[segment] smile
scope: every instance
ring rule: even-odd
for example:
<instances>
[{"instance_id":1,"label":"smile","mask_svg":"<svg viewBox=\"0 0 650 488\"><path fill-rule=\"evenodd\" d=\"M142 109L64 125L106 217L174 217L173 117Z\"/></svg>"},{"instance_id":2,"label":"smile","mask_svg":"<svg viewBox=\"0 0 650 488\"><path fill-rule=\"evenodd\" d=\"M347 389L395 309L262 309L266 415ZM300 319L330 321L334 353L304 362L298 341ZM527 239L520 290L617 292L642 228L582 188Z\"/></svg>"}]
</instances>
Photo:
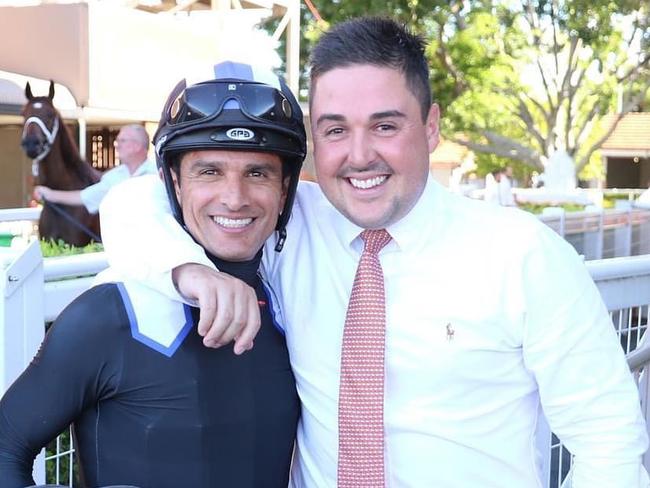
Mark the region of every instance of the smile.
<instances>
[{"instance_id":1,"label":"smile","mask_svg":"<svg viewBox=\"0 0 650 488\"><path fill-rule=\"evenodd\" d=\"M378 176L370 179L366 179L348 178L352 186L359 189L368 189L373 188L380 185L385 182L388 178L388 176L384 175L382 176Z\"/></svg>"},{"instance_id":2,"label":"smile","mask_svg":"<svg viewBox=\"0 0 650 488\"><path fill-rule=\"evenodd\" d=\"M213 221L219 225L226 228L242 228L252 223L253 219L251 218L244 218L234 219L228 218L221 216L213 217Z\"/></svg>"}]
</instances>

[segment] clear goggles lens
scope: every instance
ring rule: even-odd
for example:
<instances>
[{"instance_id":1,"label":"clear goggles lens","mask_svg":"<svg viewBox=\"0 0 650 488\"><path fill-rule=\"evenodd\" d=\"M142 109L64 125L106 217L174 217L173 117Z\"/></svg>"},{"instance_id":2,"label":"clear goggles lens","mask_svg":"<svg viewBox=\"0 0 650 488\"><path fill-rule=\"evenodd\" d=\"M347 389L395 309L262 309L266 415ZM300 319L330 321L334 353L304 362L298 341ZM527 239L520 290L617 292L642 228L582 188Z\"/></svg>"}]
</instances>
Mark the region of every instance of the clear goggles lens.
<instances>
[{"instance_id":1,"label":"clear goggles lens","mask_svg":"<svg viewBox=\"0 0 650 488\"><path fill-rule=\"evenodd\" d=\"M172 103L169 109L169 125L177 125L197 121L218 115L224 108L228 108L227 103L230 99L238 102L240 110L249 116L266 121L289 124L293 123L291 105L284 95L278 90L270 86L262 84L237 82L206 83L194 85L184 90Z\"/></svg>"}]
</instances>

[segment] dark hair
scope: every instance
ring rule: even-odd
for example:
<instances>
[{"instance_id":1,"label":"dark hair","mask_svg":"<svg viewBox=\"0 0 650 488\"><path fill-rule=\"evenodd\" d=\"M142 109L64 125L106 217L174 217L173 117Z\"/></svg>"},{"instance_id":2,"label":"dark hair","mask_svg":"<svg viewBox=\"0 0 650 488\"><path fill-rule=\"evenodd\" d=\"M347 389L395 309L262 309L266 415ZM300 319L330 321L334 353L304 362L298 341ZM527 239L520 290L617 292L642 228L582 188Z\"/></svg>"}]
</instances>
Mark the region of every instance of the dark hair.
<instances>
[{"instance_id":1,"label":"dark hair","mask_svg":"<svg viewBox=\"0 0 650 488\"><path fill-rule=\"evenodd\" d=\"M391 19L380 17L360 17L338 24L323 35L312 51L310 59L310 67L311 89L314 89L315 83L320 76L331 70L357 64L365 64L396 69L404 75L409 89L420 103L423 120L426 120L431 104L431 92L429 84L429 70L424 54L425 42L420 36L413 34L404 26Z\"/></svg>"}]
</instances>

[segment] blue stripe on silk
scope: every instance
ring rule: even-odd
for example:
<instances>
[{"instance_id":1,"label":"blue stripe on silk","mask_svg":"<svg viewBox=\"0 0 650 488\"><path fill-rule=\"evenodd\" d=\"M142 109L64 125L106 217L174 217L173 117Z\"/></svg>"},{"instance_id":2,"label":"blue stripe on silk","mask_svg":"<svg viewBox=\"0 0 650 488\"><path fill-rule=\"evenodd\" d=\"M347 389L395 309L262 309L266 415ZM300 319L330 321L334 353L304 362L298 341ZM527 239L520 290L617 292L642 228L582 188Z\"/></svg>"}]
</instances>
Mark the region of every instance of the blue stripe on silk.
<instances>
[{"instance_id":1,"label":"blue stripe on silk","mask_svg":"<svg viewBox=\"0 0 650 488\"><path fill-rule=\"evenodd\" d=\"M274 311L273 300L271 291L262 280L262 284L265 290L268 302L268 308L271 319L274 326L284 337L285 331L281 325L277 322Z\"/></svg>"},{"instance_id":2,"label":"blue stripe on silk","mask_svg":"<svg viewBox=\"0 0 650 488\"><path fill-rule=\"evenodd\" d=\"M193 325L190 307L183 303L184 314L186 321L174 340L168 348L145 335L140 333L136 316L128 293L123 283L119 282L116 284L120 293L129 321L131 330L131 334L134 339L150 348L155 350L168 357L172 356L187 336Z\"/></svg>"}]
</instances>

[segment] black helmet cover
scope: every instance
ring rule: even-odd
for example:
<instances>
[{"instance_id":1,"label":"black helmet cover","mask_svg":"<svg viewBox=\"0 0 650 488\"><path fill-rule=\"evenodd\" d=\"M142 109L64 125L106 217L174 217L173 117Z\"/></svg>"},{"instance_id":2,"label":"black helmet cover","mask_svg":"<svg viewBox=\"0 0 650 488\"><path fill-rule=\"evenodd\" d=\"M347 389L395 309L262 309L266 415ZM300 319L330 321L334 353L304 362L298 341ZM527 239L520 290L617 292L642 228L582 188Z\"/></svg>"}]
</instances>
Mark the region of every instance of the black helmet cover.
<instances>
[{"instance_id":1,"label":"black helmet cover","mask_svg":"<svg viewBox=\"0 0 650 488\"><path fill-rule=\"evenodd\" d=\"M281 251L286 235L286 227L291 211L299 178L300 170L306 154L306 136L301 108L283 79L269 71L246 64L227 61L215 65L211 73L200 82L192 82L187 79L181 80L171 92L164 106L154 141L157 164L162 171L167 192L175 218L184 226L182 212L175 192L170 165L174 156L184 152L205 149L219 149L266 152L278 155L290 169L290 181L285 204L276 225L279 236L276 251Z\"/></svg>"}]
</instances>

